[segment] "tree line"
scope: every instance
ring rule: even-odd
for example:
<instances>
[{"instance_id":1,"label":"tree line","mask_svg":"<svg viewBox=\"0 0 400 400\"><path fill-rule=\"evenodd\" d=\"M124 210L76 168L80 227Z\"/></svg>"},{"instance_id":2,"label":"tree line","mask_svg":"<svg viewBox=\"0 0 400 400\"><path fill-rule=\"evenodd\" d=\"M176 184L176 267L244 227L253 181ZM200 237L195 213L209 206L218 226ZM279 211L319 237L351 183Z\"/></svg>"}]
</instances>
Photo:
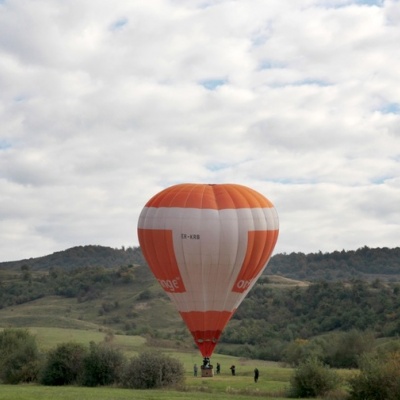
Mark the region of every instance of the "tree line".
<instances>
[{"instance_id":1,"label":"tree line","mask_svg":"<svg viewBox=\"0 0 400 400\"><path fill-rule=\"evenodd\" d=\"M307 340L327 334L339 332L345 333L355 329L361 332L372 332L375 338L396 337L400 332L400 323L397 318L400 313L400 284L375 277L370 280L355 278L340 280L316 280L304 287L277 288L269 284L269 275L263 275L237 310L224 332L218 347L219 351L234 355L250 355L255 358L284 361L286 348L297 340ZM119 285L128 285L136 302L146 302L150 308L155 297L165 296L161 290L149 290L149 288L160 288L141 257L140 249L105 250L105 254L133 253L142 264L131 264L114 267L102 266L34 269L28 264L23 264L16 270L12 269L0 277L0 309L52 295L76 298L78 303L100 298L105 291L117 293ZM317 274L327 262L351 264L353 270L369 272L377 269L372 265L381 265L382 272L398 272L399 249L370 249L365 247L353 252L338 252L323 254L276 256L272 259L285 260L287 268L301 259ZM118 298L109 298L101 304L99 310L103 324L122 333L139 334L143 328L136 321L137 313L131 310L119 310ZM190 342L190 334L180 324L173 329L164 330L149 326L146 333L157 339L172 339L177 337ZM85 254L100 251L96 246L73 248L69 254ZM115 322L118 316L127 323ZM172 307L169 301L165 301L165 307ZM115 318L105 318L112 313ZM367 260L372 266L366 266Z\"/></svg>"},{"instance_id":2,"label":"tree line","mask_svg":"<svg viewBox=\"0 0 400 400\"><path fill-rule=\"evenodd\" d=\"M266 273L280 275L295 279L306 280L322 280L331 281L357 279L366 279L373 280L377 275L383 279L386 274L386 279L398 281L400 270L400 247L392 248L370 248L365 246L361 248L353 251L336 251L329 253L322 253L322 252L306 254L302 253L280 254L274 255L267 266Z\"/></svg>"},{"instance_id":3,"label":"tree line","mask_svg":"<svg viewBox=\"0 0 400 400\"><path fill-rule=\"evenodd\" d=\"M355 330L362 332L371 332L375 338L396 337L400 334L400 322L398 318L400 311L400 285L390 285L377 280L371 282L356 280L349 282L315 282L306 287L299 287L283 289L278 289L267 286L265 278L262 282L256 285L235 313L231 322L223 333L219 346L226 351L233 351L237 354L253 354L255 358L260 358L272 360L280 360L284 358L283 354L288 344L296 340L307 340L329 334L340 332L348 332Z\"/></svg>"},{"instance_id":4,"label":"tree line","mask_svg":"<svg viewBox=\"0 0 400 400\"><path fill-rule=\"evenodd\" d=\"M399 336L400 332L400 284L390 284L377 279L373 281L353 280L345 282L335 281L318 281L302 287L277 288L269 284L269 276L264 276L257 283L237 310L221 337L219 348L234 355L251 354L256 358L275 360L281 360L286 346L297 339L306 340L332 332L348 332L355 329L361 332L371 331L376 338ZM8 307L52 295L74 298L79 302L101 299L102 294L111 287L116 289L108 292L118 293L118 285L128 285L132 293L136 293L136 302L146 302L150 308L154 297L165 296L161 290L147 290L152 285L159 287L148 269L144 267L125 266L114 269L99 267L66 270L54 268L46 273L36 273L25 267L13 278L1 284L0 299L0 308ZM134 334L139 328L135 322L136 313L127 309L119 310L118 296L99 303L98 315L104 316L103 323L111 328L118 326L118 330L122 333ZM149 329L147 334L160 338L169 339L171 335L171 330ZM110 313L123 316L128 323L115 325L112 318L105 318ZM174 330L189 339L189 333L178 324ZM173 307L167 300L164 307ZM132 331L132 325L138 329Z\"/></svg>"},{"instance_id":5,"label":"tree line","mask_svg":"<svg viewBox=\"0 0 400 400\"><path fill-rule=\"evenodd\" d=\"M6 329L0 332L0 383L10 384L33 383L51 386L76 385L91 387L100 386L116 386L135 389L147 389L172 387L178 390L186 390L184 386L185 376L183 364L179 360L156 351L147 351L128 359L112 342L112 335L107 335L102 343L90 342L88 346L74 342L61 343L44 353L39 351L35 337L26 330L14 329ZM347 400L397 400L400 395L400 353L399 348L377 352L365 347L359 357L359 372L345 379L313 353L299 363L292 374L286 395L291 398L322 397L326 399ZM357 335L352 337L352 345L360 343L360 339Z\"/></svg>"},{"instance_id":6,"label":"tree line","mask_svg":"<svg viewBox=\"0 0 400 400\"><path fill-rule=\"evenodd\" d=\"M26 303L43 297L55 295L70 298L76 298L80 301L87 301L92 299L99 298L106 288L114 286L136 283L140 282L141 286L154 280L151 273L147 268L130 265L113 268L106 268L101 266L89 267L78 267L71 269L65 269L57 267L51 267L46 271L40 272L32 270L28 265L23 264L18 271L8 274L7 279L0 280L0 309L9 306Z\"/></svg>"},{"instance_id":7,"label":"tree line","mask_svg":"<svg viewBox=\"0 0 400 400\"><path fill-rule=\"evenodd\" d=\"M53 268L64 269L68 270L76 268L80 268L101 266L105 268L114 268L123 265L146 265L140 247L125 247L123 246L119 249L104 246L94 245L88 245L86 246L78 246L41 257L19 260L20 261L4 262L0 262L0 269L19 270L23 265L28 266L32 271L47 270Z\"/></svg>"},{"instance_id":8,"label":"tree line","mask_svg":"<svg viewBox=\"0 0 400 400\"><path fill-rule=\"evenodd\" d=\"M356 279L374 279L374 275L383 278L398 280L400 273L400 247L392 248L371 248L365 246L356 250L347 251L343 250L326 253L319 252L307 254L299 252L277 254L272 257L266 269L265 274L275 274L301 280L324 280L328 281ZM118 249L107 247L91 245L87 246L79 246L45 256L17 261L0 263L0 270L19 270L24 265L34 271L45 270L56 268L68 270L76 268L101 266L105 268L116 268L122 265L136 265L147 266L140 247L122 247Z\"/></svg>"},{"instance_id":9,"label":"tree line","mask_svg":"<svg viewBox=\"0 0 400 400\"><path fill-rule=\"evenodd\" d=\"M35 337L26 330L8 328L0 332L0 383L13 384L34 382L49 386L78 385L92 387L96 386L117 385L121 387L138 389L161 388L182 384L184 379L184 370L183 365L179 360L158 352L147 351L128 359L120 349L112 344L112 336L106 336L105 341L100 343L91 342L88 346L74 342L61 343L44 353L39 351Z\"/></svg>"}]
</instances>

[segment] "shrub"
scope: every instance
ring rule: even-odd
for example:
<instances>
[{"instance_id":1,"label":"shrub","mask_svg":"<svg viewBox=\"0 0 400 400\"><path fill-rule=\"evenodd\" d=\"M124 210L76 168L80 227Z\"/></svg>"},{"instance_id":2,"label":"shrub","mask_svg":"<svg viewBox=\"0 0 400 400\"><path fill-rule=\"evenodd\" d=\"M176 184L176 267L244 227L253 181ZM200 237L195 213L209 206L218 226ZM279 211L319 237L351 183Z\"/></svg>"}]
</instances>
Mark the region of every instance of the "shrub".
<instances>
[{"instance_id":1,"label":"shrub","mask_svg":"<svg viewBox=\"0 0 400 400\"><path fill-rule=\"evenodd\" d=\"M291 379L290 386L289 396L296 398L314 397L321 396L328 392L338 388L341 381L337 373L324 365L323 365L321 361L315 358L311 358L298 365Z\"/></svg>"},{"instance_id":2,"label":"shrub","mask_svg":"<svg viewBox=\"0 0 400 400\"><path fill-rule=\"evenodd\" d=\"M124 358L123 354L109 343L104 343L96 344L91 341L89 352L83 361L84 367L82 382L83 386L91 386L108 385L119 382L124 364Z\"/></svg>"},{"instance_id":3,"label":"shrub","mask_svg":"<svg viewBox=\"0 0 400 400\"><path fill-rule=\"evenodd\" d=\"M400 352L394 352L381 357L371 354L367 354L361 357L360 366L360 373L351 378L349 382L350 388L350 398L353 400L398 400L400 397Z\"/></svg>"},{"instance_id":4,"label":"shrub","mask_svg":"<svg viewBox=\"0 0 400 400\"><path fill-rule=\"evenodd\" d=\"M39 367L39 354L35 337L26 330L10 329L6 329L0 333L0 379L3 383L14 384L22 382L28 382L35 381L37 378Z\"/></svg>"},{"instance_id":5,"label":"shrub","mask_svg":"<svg viewBox=\"0 0 400 400\"><path fill-rule=\"evenodd\" d=\"M370 332L361 332L356 330L352 330L348 332L342 332L330 335L326 338L325 353L324 361L332 367L339 368L358 368L358 361L361 355L372 350L374 343L374 335Z\"/></svg>"},{"instance_id":6,"label":"shrub","mask_svg":"<svg viewBox=\"0 0 400 400\"><path fill-rule=\"evenodd\" d=\"M83 345L72 342L59 344L55 349L49 351L42 373L41 380L41 384L55 386L72 384L78 382L83 373L83 363L87 353L87 348Z\"/></svg>"},{"instance_id":7,"label":"shrub","mask_svg":"<svg viewBox=\"0 0 400 400\"><path fill-rule=\"evenodd\" d=\"M320 359L324 358L323 357L323 352L324 340L320 338L309 340L297 339L291 342L285 349L283 358L285 362L292 366L297 366L301 363L312 357Z\"/></svg>"},{"instance_id":8,"label":"shrub","mask_svg":"<svg viewBox=\"0 0 400 400\"><path fill-rule=\"evenodd\" d=\"M324 400L349 400L349 393L343 388L340 388L336 389L326 392L323 397Z\"/></svg>"},{"instance_id":9,"label":"shrub","mask_svg":"<svg viewBox=\"0 0 400 400\"><path fill-rule=\"evenodd\" d=\"M123 380L123 385L126 387L139 389L158 388L177 385L183 383L184 379L184 371L183 364L178 360L160 353L152 352L145 352L131 359L125 370Z\"/></svg>"}]
</instances>

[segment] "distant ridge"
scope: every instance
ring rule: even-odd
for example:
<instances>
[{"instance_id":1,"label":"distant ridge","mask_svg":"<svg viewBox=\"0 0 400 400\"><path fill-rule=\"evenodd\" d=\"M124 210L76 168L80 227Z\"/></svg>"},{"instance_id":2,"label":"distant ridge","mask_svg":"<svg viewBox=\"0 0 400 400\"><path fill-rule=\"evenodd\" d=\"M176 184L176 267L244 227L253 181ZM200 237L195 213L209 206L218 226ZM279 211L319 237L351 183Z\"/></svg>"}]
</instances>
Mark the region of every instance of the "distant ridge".
<instances>
[{"instance_id":1,"label":"distant ridge","mask_svg":"<svg viewBox=\"0 0 400 400\"><path fill-rule=\"evenodd\" d=\"M311 280L342 281L358 279L371 281L377 279L395 282L400 281L400 246L392 249L386 247L380 248L370 248L365 246L356 250L346 251L336 251L329 253L322 253L322 252L307 254L302 253L278 254L272 257L270 262L266 269L267 274L279 275L298 280Z\"/></svg>"},{"instance_id":2,"label":"distant ridge","mask_svg":"<svg viewBox=\"0 0 400 400\"><path fill-rule=\"evenodd\" d=\"M300 253L280 254L273 256L265 271L234 315L222 337L219 351L240 356L250 356L272 360L277 356L276 349L283 349L289 341L298 338L307 339L328 333L355 329L372 331L378 337L398 337L400 333L398 318L400 314L400 249L362 247L357 250L307 254ZM116 249L100 246L78 246L46 256L0 264L0 327L41 327L90 329L150 337L152 341L163 341L173 348L178 345L192 348L192 340L173 304L164 292L143 259L140 248Z\"/></svg>"},{"instance_id":3,"label":"distant ridge","mask_svg":"<svg viewBox=\"0 0 400 400\"><path fill-rule=\"evenodd\" d=\"M63 251L59 251L46 256L34 258L25 259L17 261L5 262L0 262L0 269L19 269L23 266L27 266L33 270L47 270L51 268L71 269L71 268L99 266L107 268L112 268L127 265L146 265L141 252L140 248L126 248L116 249L109 247L94 245L89 245L85 246L76 246Z\"/></svg>"},{"instance_id":4,"label":"distant ridge","mask_svg":"<svg viewBox=\"0 0 400 400\"><path fill-rule=\"evenodd\" d=\"M379 279L395 282L400 281L400 247L392 248L370 248L366 246L359 249L348 251L336 251L329 253L322 252L306 254L300 252L287 254L277 254L273 256L264 272L265 275L278 275L292 279L308 281L324 280L331 281L342 281L356 279L370 280ZM86 267L95 267L113 268L131 265L147 265L142 254L140 247L132 247L119 249L96 245L74 247L45 256L9 262L0 262L0 270L20 270L22 266L28 266L32 271L47 270L53 268L70 269Z\"/></svg>"}]
</instances>

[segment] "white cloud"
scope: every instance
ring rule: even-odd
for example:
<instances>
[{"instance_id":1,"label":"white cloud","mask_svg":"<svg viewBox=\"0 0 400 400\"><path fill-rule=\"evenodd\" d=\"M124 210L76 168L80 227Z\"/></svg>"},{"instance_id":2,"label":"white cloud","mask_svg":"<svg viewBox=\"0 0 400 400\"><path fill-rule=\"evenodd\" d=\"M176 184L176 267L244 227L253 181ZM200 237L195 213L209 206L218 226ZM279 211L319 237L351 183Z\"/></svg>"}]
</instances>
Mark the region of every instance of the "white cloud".
<instances>
[{"instance_id":1,"label":"white cloud","mask_svg":"<svg viewBox=\"0 0 400 400\"><path fill-rule=\"evenodd\" d=\"M128 2L43 0L32 2L9 0L0 4L0 261L39 256L76 245L97 244L117 247L137 245L136 222L144 203L159 190L179 182L237 182L261 191L276 204L282 224L276 252L354 249L365 245L398 247L400 185L400 100L398 92L400 53L400 1L304 0L291 4L276 0L243 2L225 0Z\"/></svg>"}]
</instances>

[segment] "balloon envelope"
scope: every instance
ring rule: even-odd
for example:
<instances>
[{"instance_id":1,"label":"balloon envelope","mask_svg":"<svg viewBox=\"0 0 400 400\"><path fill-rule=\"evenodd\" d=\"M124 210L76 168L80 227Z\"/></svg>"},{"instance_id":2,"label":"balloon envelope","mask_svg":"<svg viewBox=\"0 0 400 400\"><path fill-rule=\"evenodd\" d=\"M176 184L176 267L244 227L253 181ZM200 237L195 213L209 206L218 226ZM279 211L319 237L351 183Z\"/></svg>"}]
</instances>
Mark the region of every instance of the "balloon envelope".
<instances>
[{"instance_id":1,"label":"balloon envelope","mask_svg":"<svg viewBox=\"0 0 400 400\"><path fill-rule=\"evenodd\" d=\"M277 212L271 202L261 194L245 186L233 184L179 184L163 190L148 201L140 215L138 223L138 238L144 256L156 278L175 305L191 333L203 356L210 357L224 328L267 264L277 240L279 229Z\"/></svg>"}]
</instances>

